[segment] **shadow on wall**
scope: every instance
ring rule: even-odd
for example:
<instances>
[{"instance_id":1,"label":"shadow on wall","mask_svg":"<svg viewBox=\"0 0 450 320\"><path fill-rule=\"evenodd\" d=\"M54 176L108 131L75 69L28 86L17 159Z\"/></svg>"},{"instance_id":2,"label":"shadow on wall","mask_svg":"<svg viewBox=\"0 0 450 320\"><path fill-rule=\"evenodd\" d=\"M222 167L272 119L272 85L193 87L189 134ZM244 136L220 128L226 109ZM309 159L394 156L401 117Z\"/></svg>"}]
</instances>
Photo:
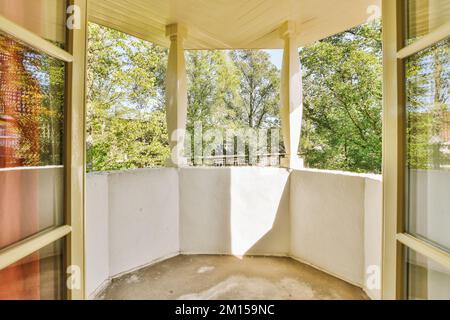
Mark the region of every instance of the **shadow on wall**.
<instances>
[{"instance_id":1,"label":"shadow on wall","mask_svg":"<svg viewBox=\"0 0 450 320\"><path fill-rule=\"evenodd\" d=\"M250 255L289 255L290 239L289 208L289 174L287 170L277 169L272 172L263 169L255 175L254 171L241 172L235 176L232 175L232 192L231 230L232 254L237 256Z\"/></svg>"},{"instance_id":2,"label":"shadow on wall","mask_svg":"<svg viewBox=\"0 0 450 320\"><path fill-rule=\"evenodd\" d=\"M289 251L290 230L289 223L289 172L283 169L265 168L230 168L218 169L191 168L180 170L180 237L181 253L188 254L231 254L239 257L247 254L258 255L287 255Z\"/></svg>"}]
</instances>

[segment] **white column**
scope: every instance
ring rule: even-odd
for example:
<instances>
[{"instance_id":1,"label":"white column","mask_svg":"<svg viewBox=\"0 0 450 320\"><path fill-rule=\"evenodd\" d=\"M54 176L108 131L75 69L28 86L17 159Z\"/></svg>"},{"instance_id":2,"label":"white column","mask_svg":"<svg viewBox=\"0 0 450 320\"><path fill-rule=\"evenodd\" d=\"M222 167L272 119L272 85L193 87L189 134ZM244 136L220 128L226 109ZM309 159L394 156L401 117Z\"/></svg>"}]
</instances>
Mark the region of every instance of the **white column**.
<instances>
[{"instance_id":1,"label":"white column","mask_svg":"<svg viewBox=\"0 0 450 320\"><path fill-rule=\"evenodd\" d=\"M281 79L281 117L283 138L286 152L286 156L281 160L281 166L286 168L297 169L303 167L303 160L298 157L298 152L301 133L303 108L302 85L302 78L295 27L294 23L288 21L280 29L280 35L284 41L284 52Z\"/></svg>"},{"instance_id":2,"label":"white column","mask_svg":"<svg viewBox=\"0 0 450 320\"><path fill-rule=\"evenodd\" d=\"M166 83L166 113L170 147L171 151L171 157L168 163L169 166L180 167L188 164L184 155L184 147L186 131L187 107L188 103L187 92L187 78L183 44L187 33L186 29L178 24L173 24L166 27L166 36L170 37L171 42L168 60Z\"/></svg>"}]
</instances>

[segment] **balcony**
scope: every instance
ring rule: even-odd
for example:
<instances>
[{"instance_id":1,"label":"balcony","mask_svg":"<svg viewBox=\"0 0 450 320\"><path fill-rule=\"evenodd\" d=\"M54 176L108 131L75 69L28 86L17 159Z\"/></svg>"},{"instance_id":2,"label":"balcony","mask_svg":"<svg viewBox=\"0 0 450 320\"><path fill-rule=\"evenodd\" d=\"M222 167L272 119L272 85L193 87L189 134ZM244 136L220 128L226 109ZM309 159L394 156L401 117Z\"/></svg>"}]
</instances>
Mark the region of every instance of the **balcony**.
<instances>
[{"instance_id":1,"label":"balcony","mask_svg":"<svg viewBox=\"0 0 450 320\"><path fill-rule=\"evenodd\" d=\"M164 168L88 174L87 180L86 262L87 292L90 298L103 299L317 299L380 299L379 279L381 260L382 214L381 205L381 180L380 176L305 169L291 170L272 168Z\"/></svg>"},{"instance_id":2,"label":"balcony","mask_svg":"<svg viewBox=\"0 0 450 320\"><path fill-rule=\"evenodd\" d=\"M139 1L111 0L29 1L0 1L0 299L258 299L448 299L450 295L450 197L449 106L448 91L449 1L441 0L249 0L245 1L153 0ZM189 74L189 51L218 51L283 50L277 76L267 77L277 98L267 104L253 97L253 88L265 92L265 87L251 85L252 90L236 85L231 95L238 102L232 105L222 99L228 92L203 96L202 112L220 100L215 116L189 112L202 95L191 94L190 80L218 72L205 68L210 62L196 64L203 73L196 78ZM364 45L360 53L372 52L371 58L339 48L339 57L325 47L306 55L304 48L332 36L333 43L341 32L382 17L383 36L370 39L375 51ZM89 145L98 136L108 144L116 137L123 146L101 149L98 170L167 166L160 168L85 174ZM128 35L122 46L110 52L111 43L89 52L90 23ZM142 116L158 111L149 134L136 125L136 132L144 133L124 142L127 129L121 125L118 136L104 134L112 119L143 124ZM347 166L336 165L339 159L328 154L322 138L308 139L308 132L335 127L346 128L350 123L354 130L326 133L332 143L339 136ZM133 73L122 53L137 54L128 37L162 47L155 64L149 63L155 58L144 49L136 59L143 68ZM239 139L239 134L253 141L257 136L238 133L246 128L279 131L282 144L272 135L256 135L264 142L254 158L249 144ZM91 56L99 56L111 69L100 67L97 80L103 99L90 100ZM129 95L108 77L112 69L133 75L124 84L133 94ZM347 156L348 138L356 131L360 167ZM383 173L383 178L376 175L306 169L301 155L309 166ZM206 122L205 131L222 131L220 139L207 134L202 137L195 135L196 120ZM99 106L98 120L96 135L90 134L91 105ZM253 112L255 103L264 109L273 108L266 124L261 126L264 115ZM312 163L307 148L320 152L325 163ZM324 62L340 67L319 75L307 71L323 68ZM327 75L336 76L334 86L310 79L325 79ZM228 110L237 115L238 125L227 121ZM203 91L212 78L206 77L196 87ZM363 35L351 32L342 38L346 42ZM240 103L237 93L246 92L249 103ZM215 148L196 149L214 140ZM221 77L235 80L234 73L220 73ZM119 152L131 144L136 152ZM373 147L365 148L366 141L377 139ZM369 67L357 73L353 67L358 65ZM120 103L113 96L118 92L124 93ZM338 108L345 117L332 113ZM366 81L362 73L376 80ZM357 84L364 84L355 96ZM132 108L130 115L120 113ZM320 52L328 53L319 60Z\"/></svg>"},{"instance_id":3,"label":"balcony","mask_svg":"<svg viewBox=\"0 0 450 320\"><path fill-rule=\"evenodd\" d=\"M347 1L331 4L326 1L277 1L249 2L247 7L239 1L200 5L191 1L171 2L150 1L141 7L120 1L115 2L118 10L106 10L110 1L93 1L89 10L90 21L168 48L165 88L165 109L171 156L167 168L126 171L88 175L86 203L86 275L87 297L101 299L194 299L198 298L215 299L380 299L382 223L381 177L348 173L306 170L299 155L303 108L302 62L298 59L299 48L368 21L375 17L369 9L379 8L379 0ZM284 154L266 157L254 157L256 167L243 167L247 159L231 152L225 157L207 152L196 153L195 145L202 146L205 138L199 143L187 135L188 97L188 82L185 51L192 50L283 49L283 59L280 70L279 112ZM213 167L190 167L186 141L194 142L193 158L211 156L202 163ZM290 169L269 168L274 166Z\"/></svg>"}]
</instances>

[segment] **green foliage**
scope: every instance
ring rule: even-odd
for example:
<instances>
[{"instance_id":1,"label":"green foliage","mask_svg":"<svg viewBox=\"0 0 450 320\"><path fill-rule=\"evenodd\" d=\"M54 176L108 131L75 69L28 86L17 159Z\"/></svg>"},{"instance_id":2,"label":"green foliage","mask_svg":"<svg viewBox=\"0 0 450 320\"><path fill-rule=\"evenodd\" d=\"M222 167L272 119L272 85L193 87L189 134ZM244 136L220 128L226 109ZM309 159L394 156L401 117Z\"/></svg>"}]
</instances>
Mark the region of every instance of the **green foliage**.
<instances>
[{"instance_id":1,"label":"green foliage","mask_svg":"<svg viewBox=\"0 0 450 320\"><path fill-rule=\"evenodd\" d=\"M187 55L188 89L188 113L187 130L193 138L195 125L201 124L204 135L208 130L213 129L224 138L226 129L267 128L279 127L279 72L270 61L269 54L263 51L235 50L237 51L188 51ZM209 151L223 148L223 141L215 140L216 145L211 147L211 140L204 136L203 145L204 156L210 156ZM207 152L206 143L210 144Z\"/></svg>"},{"instance_id":2,"label":"green foliage","mask_svg":"<svg viewBox=\"0 0 450 320\"><path fill-rule=\"evenodd\" d=\"M88 64L88 170L99 171L112 170L164 165L169 153L165 115L164 82L167 60L166 50L116 31L90 23L89 29ZM221 129L249 127L256 128L278 126L278 113L279 71L269 62L269 55L261 51L188 51L186 55L187 59L188 85L188 116L187 129L192 135L195 123L201 123L204 132L210 129Z\"/></svg>"},{"instance_id":3,"label":"green foliage","mask_svg":"<svg viewBox=\"0 0 450 320\"><path fill-rule=\"evenodd\" d=\"M104 28L94 24L89 24L88 64L87 138L88 169L94 171L101 171L136 168L164 165L169 153L162 86L164 79L167 54L166 50L111 29Z\"/></svg>"},{"instance_id":4,"label":"green foliage","mask_svg":"<svg viewBox=\"0 0 450 320\"><path fill-rule=\"evenodd\" d=\"M187 58L188 79L189 83L188 90L188 131L192 130L196 122L201 122L204 130L212 128L264 128L279 126L279 71L270 61L269 54L263 51L237 50L233 51L188 51Z\"/></svg>"},{"instance_id":5,"label":"green foliage","mask_svg":"<svg viewBox=\"0 0 450 320\"><path fill-rule=\"evenodd\" d=\"M201 123L204 131L212 128L225 127L224 121L228 116L230 110L226 107L226 100L229 95L235 96L237 86L239 82L234 65L229 61L226 51L187 51L188 95L188 106L187 129L192 135L195 123Z\"/></svg>"},{"instance_id":6,"label":"green foliage","mask_svg":"<svg viewBox=\"0 0 450 320\"><path fill-rule=\"evenodd\" d=\"M304 120L301 147L302 155L310 167L346 170L361 172L381 172L381 115L382 77L380 26L371 24L359 27L316 43L302 49L300 54L304 72ZM164 82L167 59L166 50L115 31L91 24L88 54L88 155L92 170L108 170L163 165L169 154L165 116ZM248 128L279 128L280 84L280 72L270 61L270 56L262 51L237 50L233 51L188 51L186 55L188 79L188 116L187 129L192 135L195 123L201 123L204 131L212 128L220 130Z\"/></svg>"},{"instance_id":7,"label":"green foliage","mask_svg":"<svg viewBox=\"0 0 450 320\"><path fill-rule=\"evenodd\" d=\"M302 49L300 53L301 60L304 70L303 81L304 85L304 115L301 146L301 152L308 166L323 169L333 169L358 172L381 172L381 154L382 124L381 120L382 100L382 60L380 23L364 25L331 37L313 44Z\"/></svg>"},{"instance_id":8,"label":"green foliage","mask_svg":"<svg viewBox=\"0 0 450 320\"><path fill-rule=\"evenodd\" d=\"M98 137L96 143L91 146L90 154L93 168L108 168L105 170L111 170L128 169L150 167L163 165L169 154L169 150L166 144L167 131L165 129L165 116L163 112L159 111L155 111L146 119L137 120L135 119L127 119L120 117L115 117L108 119L108 133L103 137Z\"/></svg>"},{"instance_id":9,"label":"green foliage","mask_svg":"<svg viewBox=\"0 0 450 320\"><path fill-rule=\"evenodd\" d=\"M227 105L230 109L229 120L241 127L254 128L271 128L279 126L279 110L280 100L279 96L280 88L280 72L270 61L269 54L263 51L247 50L230 51L230 55L237 71L237 76L239 82L234 99L227 99Z\"/></svg>"}]
</instances>

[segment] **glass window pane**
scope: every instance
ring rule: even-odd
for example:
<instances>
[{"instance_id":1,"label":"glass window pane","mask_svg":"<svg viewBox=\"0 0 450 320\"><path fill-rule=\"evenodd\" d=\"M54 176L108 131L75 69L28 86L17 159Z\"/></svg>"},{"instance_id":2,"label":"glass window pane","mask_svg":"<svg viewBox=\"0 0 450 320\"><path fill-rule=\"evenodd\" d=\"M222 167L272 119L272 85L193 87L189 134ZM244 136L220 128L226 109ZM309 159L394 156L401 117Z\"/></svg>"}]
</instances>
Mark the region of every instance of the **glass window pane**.
<instances>
[{"instance_id":1,"label":"glass window pane","mask_svg":"<svg viewBox=\"0 0 450 320\"><path fill-rule=\"evenodd\" d=\"M5 34L0 33L0 249L12 244L51 226L63 224L63 130L65 95L65 63L46 55L35 51Z\"/></svg>"},{"instance_id":2,"label":"glass window pane","mask_svg":"<svg viewBox=\"0 0 450 320\"><path fill-rule=\"evenodd\" d=\"M59 300L64 299L66 295L65 280L65 264L64 260L65 240L60 240L0 271L0 300Z\"/></svg>"},{"instance_id":3,"label":"glass window pane","mask_svg":"<svg viewBox=\"0 0 450 320\"><path fill-rule=\"evenodd\" d=\"M450 250L450 126L450 110L449 106L450 94L450 40L447 39L426 50L415 55L408 59L406 64L407 80L407 103L408 185L408 232L431 241L445 249Z\"/></svg>"},{"instance_id":4,"label":"glass window pane","mask_svg":"<svg viewBox=\"0 0 450 320\"><path fill-rule=\"evenodd\" d=\"M446 23L450 20L450 1L446 0L407 0L407 15L408 19L407 24L407 44L409 44L429 33Z\"/></svg>"},{"instance_id":5,"label":"glass window pane","mask_svg":"<svg viewBox=\"0 0 450 320\"><path fill-rule=\"evenodd\" d=\"M66 0L0 0L0 14L19 25L31 31L45 39L50 41L62 47L65 45L66 31L65 25L66 19Z\"/></svg>"},{"instance_id":6,"label":"glass window pane","mask_svg":"<svg viewBox=\"0 0 450 320\"><path fill-rule=\"evenodd\" d=\"M407 296L409 300L450 300L450 271L444 267L428 258L411 250L408 250L407 267Z\"/></svg>"}]
</instances>

